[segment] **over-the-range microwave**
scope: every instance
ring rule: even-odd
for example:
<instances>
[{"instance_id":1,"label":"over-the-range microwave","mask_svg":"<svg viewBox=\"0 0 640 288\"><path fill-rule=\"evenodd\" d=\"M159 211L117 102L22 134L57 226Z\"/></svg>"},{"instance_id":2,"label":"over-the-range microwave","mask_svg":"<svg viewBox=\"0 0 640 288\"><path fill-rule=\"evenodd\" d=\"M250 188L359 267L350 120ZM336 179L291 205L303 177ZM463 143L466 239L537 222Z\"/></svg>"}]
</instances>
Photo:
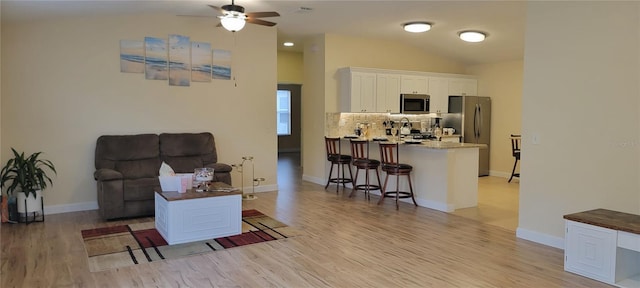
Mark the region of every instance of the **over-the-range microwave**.
<instances>
[{"instance_id":1,"label":"over-the-range microwave","mask_svg":"<svg viewBox=\"0 0 640 288\"><path fill-rule=\"evenodd\" d=\"M425 94L400 94L400 112L404 114L425 114L429 113L429 104L430 96Z\"/></svg>"}]
</instances>

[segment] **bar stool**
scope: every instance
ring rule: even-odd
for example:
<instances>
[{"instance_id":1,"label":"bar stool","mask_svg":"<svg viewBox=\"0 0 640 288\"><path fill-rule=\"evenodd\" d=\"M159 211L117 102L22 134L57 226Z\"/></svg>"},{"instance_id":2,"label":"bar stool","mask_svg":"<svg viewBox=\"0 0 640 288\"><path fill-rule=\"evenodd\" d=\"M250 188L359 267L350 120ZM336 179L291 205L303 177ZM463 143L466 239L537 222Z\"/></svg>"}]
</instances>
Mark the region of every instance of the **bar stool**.
<instances>
[{"instance_id":1,"label":"bar stool","mask_svg":"<svg viewBox=\"0 0 640 288\"><path fill-rule=\"evenodd\" d=\"M520 154L521 148L520 150L521 140L521 135L515 134L511 134L511 136L512 154L515 159L515 160L511 175L508 181L509 184L512 180L514 176L520 178L520 173L515 172L517 164L520 159Z\"/></svg>"},{"instance_id":2,"label":"bar stool","mask_svg":"<svg viewBox=\"0 0 640 288\"><path fill-rule=\"evenodd\" d=\"M370 191L375 190L381 190L381 183L378 168L380 165L380 161L369 158L369 141L364 140L350 139L352 163L356 168L356 174L353 183L354 187L349 197L352 197L357 190L365 191L365 195L369 201L370 199ZM358 185L357 181L360 169L365 169L365 184ZM374 185L370 183L370 179L369 170L375 170L377 178L378 184ZM365 151L365 145L366 147L366 154Z\"/></svg>"},{"instance_id":3,"label":"bar stool","mask_svg":"<svg viewBox=\"0 0 640 288\"><path fill-rule=\"evenodd\" d=\"M396 209L398 209L398 199L403 198L411 198L415 206L417 206L412 187L410 174L413 170L411 165L399 163L399 143L386 143L380 143L380 151L381 167L382 171L386 172L386 176L381 195L378 205L382 204L384 198L395 198L396 204ZM407 176L410 192L403 191L399 191L399 176L406 175ZM396 191L386 191L389 175L396 175ZM394 149L397 156L394 159Z\"/></svg>"},{"instance_id":4,"label":"bar stool","mask_svg":"<svg viewBox=\"0 0 640 288\"><path fill-rule=\"evenodd\" d=\"M331 164L329 175L325 189L326 190L330 183L337 183L336 192L337 194L339 191L339 184L342 183L344 189L346 187L345 183L353 183L353 179L352 172L350 164L351 164L352 158L350 155L346 155L340 154L340 138L333 138L325 136L325 142L327 155L327 159ZM349 178L345 178L344 168L342 168L342 177L340 177L340 167L346 165L349 171ZM338 166L337 167L337 176L332 178L332 173L334 165Z\"/></svg>"}]
</instances>

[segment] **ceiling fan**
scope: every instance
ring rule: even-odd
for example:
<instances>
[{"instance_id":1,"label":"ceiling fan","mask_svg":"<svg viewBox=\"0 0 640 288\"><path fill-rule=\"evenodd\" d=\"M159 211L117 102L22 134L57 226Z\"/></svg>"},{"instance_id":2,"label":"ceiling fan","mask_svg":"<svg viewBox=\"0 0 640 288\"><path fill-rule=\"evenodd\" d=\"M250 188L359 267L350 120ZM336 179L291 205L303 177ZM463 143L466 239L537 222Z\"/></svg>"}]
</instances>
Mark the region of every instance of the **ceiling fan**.
<instances>
[{"instance_id":1,"label":"ceiling fan","mask_svg":"<svg viewBox=\"0 0 640 288\"><path fill-rule=\"evenodd\" d=\"M245 26L246 22L266 26L275 26L276 23L259 19L257 18L272 17L276 17L281 15L275 11L267 12L259 12L245 13L244 7L235 4L233 0L231 4L220 7L209 5L207 5L223 14L217 18L220 18L221 23L217 26L222 26L229 31L234 32L241 30Z\"/></svg>"}]
</instances>

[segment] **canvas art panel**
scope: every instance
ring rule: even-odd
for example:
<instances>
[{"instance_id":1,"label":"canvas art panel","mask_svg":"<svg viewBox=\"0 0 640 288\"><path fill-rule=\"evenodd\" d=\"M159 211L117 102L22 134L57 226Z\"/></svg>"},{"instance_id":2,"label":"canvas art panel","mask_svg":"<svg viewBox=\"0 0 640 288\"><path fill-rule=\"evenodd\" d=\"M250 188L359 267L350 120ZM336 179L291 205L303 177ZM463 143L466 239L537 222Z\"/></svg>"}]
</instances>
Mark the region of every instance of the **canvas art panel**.
<instances>
[{"instance_id":1,"label":"canvas art panel","mask_svg":"<svg viewBox=\"0 0 640 288\"><path fill-rule=\"evenodd\" d=\"M168 80L168 64L167 43L166 39L150 37L145 37L144 45L145 47L145 75L146 79L153 80Z\"/></svg>"},{"instance_id":2,"label":"canvas art panel","mask_svg":"<svg viewBox=\"0 0 640 288\"><path fill-rule=\"evenodd\" d=\"M139 40L120 40L120 71L127 73L144 73L144 42Z\"/></svg>"},{"instance_id":3,"label":"canvas art panel","mask_svg":"<svg viewBox=\"0 0 640 288\"><path fill-rule=\"evenodd\" d=\"M212 59L211 44L203 42L192 42L191 47L191 80L195 82L211 82L212 64Z\"/></svg>"},{"instance_id":4,"label":"canvas art panel","mask_svg":"<svg viewBox=\"0 0 640 288\"><path fill-rule=\"evenodd\" d=\"M176 35L169 35L169 85L174 86L190 86L191 72L190 58L191 52L190 40L188 36Z\"/></svg>"},{"instance_id":5,"label":"canvas art panel","mask_svg":"<svg viewBox=\"0 0 640 288\"><path fill-rule=\"evenodd\" d=\"M232 52L229 50L222 50L215 49L213 52L213 69L212 78L214 79L231 80L231 66Z\"/></svg>"}]
</instances>

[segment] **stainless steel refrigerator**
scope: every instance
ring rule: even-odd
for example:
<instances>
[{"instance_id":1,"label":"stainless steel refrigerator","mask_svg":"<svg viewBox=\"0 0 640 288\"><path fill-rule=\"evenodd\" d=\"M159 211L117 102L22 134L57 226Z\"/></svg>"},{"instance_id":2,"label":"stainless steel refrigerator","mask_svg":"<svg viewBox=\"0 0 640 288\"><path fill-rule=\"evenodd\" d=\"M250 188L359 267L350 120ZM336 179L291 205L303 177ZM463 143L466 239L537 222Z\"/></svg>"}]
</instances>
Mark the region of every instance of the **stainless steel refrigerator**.
<instances>
[{"instance_id":1,"label":"stainless steel refrigerator","mask_svg":"<svg viewBox=\"0 0 640 288\"><path fill-rule=\"evenodd\" d=\"M462 137L461 141L465 143L471 143L486 144L487 148L480 148L479 155L479 176L489 176L489 170L490 141L491 123L491 99L488 97L472 96L449 96L448 103L448 114L443 119L443 127L451 127L456 129L456 134L459 133Z\"/></svg>"}]
</instances>

